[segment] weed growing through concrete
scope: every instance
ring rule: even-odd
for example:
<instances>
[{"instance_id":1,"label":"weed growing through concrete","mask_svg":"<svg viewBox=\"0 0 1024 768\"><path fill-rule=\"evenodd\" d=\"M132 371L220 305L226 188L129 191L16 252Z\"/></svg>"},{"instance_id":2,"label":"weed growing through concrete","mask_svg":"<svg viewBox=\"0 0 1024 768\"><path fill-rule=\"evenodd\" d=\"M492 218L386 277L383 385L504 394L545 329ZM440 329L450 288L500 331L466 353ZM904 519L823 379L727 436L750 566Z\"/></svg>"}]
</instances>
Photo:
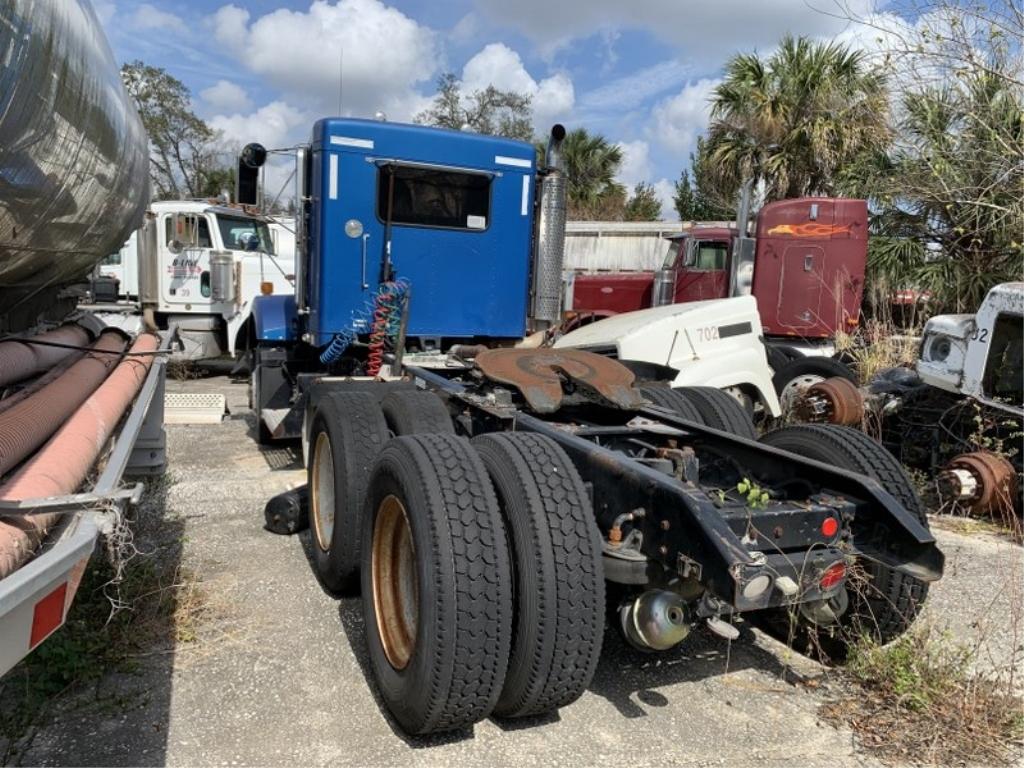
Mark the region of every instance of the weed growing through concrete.
<instances>
[{"instance_id":1,"label":"weed growing through concrete","mask_svg":"<svg viewBox=\"0 0 1024 768\"><path fill-rule=\"evenodd\" d=\"M821 709L826 720L852 728L865 748L886 762L950 765L973 764L1011 764L1018 756L1024 733L1024 705L1007 676L982 674L973 668L974 651L925 625L882 647L866 636L851 647L843 675L854 687L839 700L828 703Z\"/></svg>"}]
</instances>

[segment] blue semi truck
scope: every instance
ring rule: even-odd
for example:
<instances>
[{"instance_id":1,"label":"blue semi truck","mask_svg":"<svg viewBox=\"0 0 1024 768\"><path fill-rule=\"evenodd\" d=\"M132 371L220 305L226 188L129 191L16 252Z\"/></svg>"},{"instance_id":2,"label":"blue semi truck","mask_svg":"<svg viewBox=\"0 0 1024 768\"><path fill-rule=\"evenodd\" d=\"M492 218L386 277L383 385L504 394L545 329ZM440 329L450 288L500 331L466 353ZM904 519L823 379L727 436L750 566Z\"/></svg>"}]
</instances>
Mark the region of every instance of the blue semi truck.
<instances>
[{"instance_id":1,"label":"blue semi truck","mask_svg":"<svg viewBox=\"0 0 1024 768\"><path fill-rule=\"evenodd\" d=\"M519 717L552 711L577 699L591 683L608 617L631 646L646 652L670 650L699 625L726 639L737 638L741 616L840 656L849 640L866 632L885 642L907 629L944 565L912 485L892 455L857 430L828 425L786 427L760 437L739 401L714 388L659 386L650 365L615 359L613 350L577 350L522 343L559 321L566 189L561 126L554 126L542 162L530 144L461 132L367 120L325 119L315 125L311 143L297 152L298 203L296 293L257 299L252 396L261 441L300 437L308 473L309 557L323 588L336 595L361 593L370 662L382 699L402 729L420 734L468 727L486 716ZM240 187L251 187L265 151L250 144L240 160ZM760 331L746 322L713 331L723 339Z\"/></svg>"}]
</instances>

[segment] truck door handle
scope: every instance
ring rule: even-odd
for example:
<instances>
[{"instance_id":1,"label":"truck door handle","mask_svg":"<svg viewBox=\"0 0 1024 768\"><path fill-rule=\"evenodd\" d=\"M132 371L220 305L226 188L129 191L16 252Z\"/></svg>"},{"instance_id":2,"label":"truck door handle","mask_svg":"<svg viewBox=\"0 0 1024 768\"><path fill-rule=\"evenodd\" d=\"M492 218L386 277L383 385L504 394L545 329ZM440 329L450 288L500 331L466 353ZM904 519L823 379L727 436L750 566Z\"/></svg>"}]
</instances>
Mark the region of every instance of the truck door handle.
<instances>
[{"instance_id":1,"label":"truck door handle","mask_svg":"<svg viewBox=\"0 0 1024 768\"><path fill-rule=\"evenodd\" d=\"M804 270L807 272L811 272L813 269L813 255L807 254L804 259Z\"/></svg>"},{"instance_id":2,"label":"truck door handle","mask_svg":"<svg viewBox=\"0 0 1024 768\"><path fill-rule=\"evenodd\" d=\"M369 287L366 277L367 244L371 234L367 233L362 234L361 253L361 280L362 284L360 288L365 289Z\"/></svg>"}]
</instances>

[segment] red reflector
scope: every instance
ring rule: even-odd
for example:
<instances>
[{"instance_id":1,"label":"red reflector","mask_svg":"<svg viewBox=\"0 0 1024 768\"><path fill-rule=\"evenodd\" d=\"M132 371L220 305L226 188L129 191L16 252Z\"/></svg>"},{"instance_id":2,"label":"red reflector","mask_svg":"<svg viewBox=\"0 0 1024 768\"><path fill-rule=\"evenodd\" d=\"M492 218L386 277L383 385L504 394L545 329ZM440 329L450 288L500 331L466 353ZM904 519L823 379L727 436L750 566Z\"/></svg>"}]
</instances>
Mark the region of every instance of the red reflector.
<instances>
[{"instance_id":1,"label":"red reflector","mask_svg":"<svg viewBox=\"0 0 1024 768\"><path fill-rule=\"evenodd\" d=\"M845 578L846 572L846 566L844 562L840 561L830 566L823 574L819 582L819 586L822 591L826 591L832 588L838 584Z\"/></svg>"},{"instance_id":2,"label":"red reflector","mask_svg":"<svg viewBox=\"0 0 1024 768\"><path fill-rule=\"evenodd\" d=\"M33 649L62 624L64 612L67 583L64 582L37 603L34 608L33 620L31 628L29 650Z\"/></svg>"},{"instance_id":3,"label":"red reflector","mask_svg":"<svg viewBox=\"0 0 1024 768\"><path fill-rule=\"evenodd\" d=\"M827 538L831 538L835 536L838 531L839 527L838 521L835 518L829 517L822 522L821 529L822 534Z\"/></svg>"}]
</instances>

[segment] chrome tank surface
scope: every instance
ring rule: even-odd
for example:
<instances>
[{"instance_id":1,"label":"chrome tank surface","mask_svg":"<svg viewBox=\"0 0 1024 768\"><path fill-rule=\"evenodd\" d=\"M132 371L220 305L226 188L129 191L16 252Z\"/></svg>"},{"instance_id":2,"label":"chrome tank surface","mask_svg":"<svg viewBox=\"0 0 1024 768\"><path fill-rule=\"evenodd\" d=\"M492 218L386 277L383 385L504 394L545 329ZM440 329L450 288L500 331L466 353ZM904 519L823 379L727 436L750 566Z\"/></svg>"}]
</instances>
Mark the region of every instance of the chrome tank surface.
<instances>
[{"instance_id":1,"label":"chrome tank surface","mask_svg":"<svg viewBox=\"0 0 1024 768\"><path fill-rule=\"evenodd\" d=\"M38 303L55 294L57 288L85 277L99 259L118 250L141 221L149 201L148 138L130 97L122 85L118 69L99 22L88 0L5 0L0 5L0 315L28 302Z\"/></svg>"}]
</instances>

